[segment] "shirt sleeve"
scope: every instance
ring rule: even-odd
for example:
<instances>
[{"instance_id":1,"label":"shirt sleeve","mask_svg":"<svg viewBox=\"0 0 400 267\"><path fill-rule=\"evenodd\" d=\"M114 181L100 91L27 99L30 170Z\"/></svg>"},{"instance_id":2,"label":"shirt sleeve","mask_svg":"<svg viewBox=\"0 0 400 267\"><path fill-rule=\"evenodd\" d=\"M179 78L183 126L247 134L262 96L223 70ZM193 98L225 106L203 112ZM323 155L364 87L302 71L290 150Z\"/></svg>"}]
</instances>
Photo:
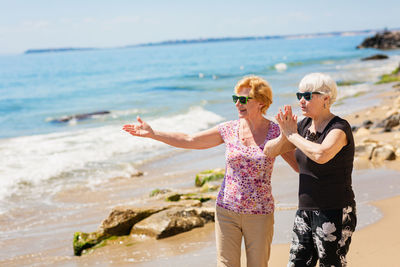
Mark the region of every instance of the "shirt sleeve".
<instances>
[{"instance_id":1,"label":"shirt sleeve","mask_svg":"<svg viewBox=\"0 0 400 267\"><path fill-rule=\"evenodd\" d=\"M232 126L232 121L227 121L229 122L223 122L219 124L218 125L218 132L220 133L221 137L225 143L227 139L231 130Z\"/></svg>"},{"instance_id":2,"label":"shirt sleeve","mask_svg":"<svg viewBox=\"0 0 400 267\"><path fill-rule=\"evenodd\" d=\"M345 120L340 118L338 120L334 122L328 130L328 134L331 130L336 129L338 129L343 131L345 133L348 140L348 142L349 142L352 135L351 127L349 123Z\"/></svg>"}]
</instances>

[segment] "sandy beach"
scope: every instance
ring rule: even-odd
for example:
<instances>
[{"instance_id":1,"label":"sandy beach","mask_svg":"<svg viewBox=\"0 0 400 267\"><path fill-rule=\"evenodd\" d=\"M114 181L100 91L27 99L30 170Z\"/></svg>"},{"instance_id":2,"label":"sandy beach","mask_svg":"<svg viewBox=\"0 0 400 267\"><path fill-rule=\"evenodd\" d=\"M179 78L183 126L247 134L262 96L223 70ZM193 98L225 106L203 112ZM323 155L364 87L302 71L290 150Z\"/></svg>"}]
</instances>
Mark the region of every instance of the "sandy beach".
<instances>
[{"instance_id":1,"label":"sandy beach","mask_svg":"<svg viewBox=\"0 0 400 267\"><path fill-rule=\"evenodd\" d=\"M75 231L93 232L112 208L119 205L139 205L147 200L142 195L147 195L156 185L161 188L172 188L179 185L188 188L193 186L193 177L198 171L224 166L223 146L208 151L191 151L183 153L179 151L167 158L144 165L145 176L132 179L116 178L87 193L87 188L76 188L58 195L58 202L88 203L88 207L66 218L62 223L65 227L62 232L54 236L54 240L60 244L57 248L47 249L45 244L38 244L44 248L39 252L35 251L30 242L37 244L37 239L26 240L23 248L18 248L22 244L16 239L1 243L22 252L18 256L0 261L1 266L126 266L130 265L143 266L216 266L214 223L209 223L204 227L171 237L156 241L145 237L139 241L129 236L125 236L109 241L106 246L98 248L89 254L80 257L72 256L72 236ZM395 252L400 249L400 245L398 241L397 226L400 214L395 207L400 206L400 158L394 161L374 162L357 158L353 178L358 210L358 224L348 256L348 266L395 266ZM270 263L272 267L286 266L289 252L290 231L297 201L297 175L285 166L282 160L278 158L273 175L273 190L277 204L275 216L275 232ZM371 85L379 93L369 96L377 104L346 116L352 125L359 125L367 118L371 120L383 119L388 112L396 105L395 101L400 97L400 90L392 88L393 84ZM369 134L354 132L356 143L362 142L366 137L399 146L399 125L390 132L383 133L379 130L370 129ZM49 229L49 235L55 233L57 229ZM242 262L245 267L245 256L242 252Z\"/></svg>"}]
</instances>

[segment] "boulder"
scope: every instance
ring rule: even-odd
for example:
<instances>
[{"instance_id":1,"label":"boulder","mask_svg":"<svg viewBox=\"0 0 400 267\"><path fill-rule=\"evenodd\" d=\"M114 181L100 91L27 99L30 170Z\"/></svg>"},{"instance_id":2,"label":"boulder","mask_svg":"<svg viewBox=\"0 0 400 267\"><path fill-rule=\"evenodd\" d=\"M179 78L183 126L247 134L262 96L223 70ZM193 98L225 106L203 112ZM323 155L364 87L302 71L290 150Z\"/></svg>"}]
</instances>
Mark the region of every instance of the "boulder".
<instances>
[{"instance_id":1,"label":"boulder","mask_svg":"<svg viewBox=\"0 0 400 267\"><path fill-rule=\"evenodd\" d=\"M394 113L385 119L380 123L377 125L381 125L384 129L385 132L389 132L393 129L392 128L397 126L400 125L400 114L397 112Z\"/></svg>"},{"instance_id":2,"label":"boulder","mask_svg":"<svg viewBox=\"0 0 400 267\"><path fill-rule=\"evenodd\" d=\"M369 160L372 158L372 154L377 146L376 144L370 143L362 143L364 144L356 145L355 148L355 153L358 157L365 158Z\"/></svg>"},{"instance_id":3,"label":"boulder","mask_svg":"<svg viewBox=\"0 0 400 267\"><path fill-rule=\"evenodd\" d=\"M111 212L108 217L100 224L99 232L105 235L110 236L117 236L128 235L133 225L155 213L159 212L165 209L165 207L144 208L128 207L115 207Z\"/></svg>"},{"instance_id":4,"label":"boulder","mask_svg":"<svg viewBox=\"0 0 400 267\"><path fill-rule=\"evenodd\" d=\"M202 227L207 222L214 219L214 214L210 211L192 208L181 210L183 209L177 208L173 208L157 213L134 225L132 229L131 234L142 234L159 239L175 235L180 233L185 232L197 227Z\"/></svg>"},{"instance_id":5,"label":"boulder","mask_svg":"<svg viewBox=\"0 0 400 267\"><path fill-rule=\"evenodd\" d=\"M393 147L389 145L385 145L385 146L375 148L372 154L372 160L375 161L393 160L397 159L396 158L395 152Z\"/></svg>"}]
</instances>

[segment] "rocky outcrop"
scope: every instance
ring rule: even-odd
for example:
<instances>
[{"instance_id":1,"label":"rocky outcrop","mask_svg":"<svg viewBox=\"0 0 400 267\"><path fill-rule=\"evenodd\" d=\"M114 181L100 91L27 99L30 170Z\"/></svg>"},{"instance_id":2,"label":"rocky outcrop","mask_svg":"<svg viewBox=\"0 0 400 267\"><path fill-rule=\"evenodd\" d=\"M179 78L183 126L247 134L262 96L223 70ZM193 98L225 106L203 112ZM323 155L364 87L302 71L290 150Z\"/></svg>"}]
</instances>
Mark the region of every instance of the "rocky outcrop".
<instances>
[{"instance_id":1,"label":"rocky outcrop","mask_svg":"<svg viewBox=\"0 0 400 267\"><path fill-rule=\"evenodd\" d=\"M188 208L183 210L179 208L173 208L158 213L134 225L132 229L131 234L142 234L159 239L175 235L179 233L185 232L197 227L201 227L209 221L214 221L214 216L215 210L211 208Z\"/></svg>"},{"instance_id":2,"label":"rocky outcrop","mask_svg":"<svg viewBox=\"0 0 400 267\"><path fill-rule=\"evenodd\" d=\"M156 189L151 192L146 200L146 207L138 207L122 206L113 208L109 215L101 224L97 231L90 233L76 232L74 236L73 243L74 254L79 256L89 249L105 244L106 240L116 236L120 236L142 234L159 239L185 232L197 227L201 227L205 224L214 220L215 212L216 186L211 185L204 181L202 188L197 188L190 190L173 191L169 189ZM204 172L200 175L195 177L205 178L208 181L219 179L223 170L219 169L218 170L206 171L209 175L204 177Z\"/></svg>"},{"instance_id":3,"label":"rocky outcrop","mask_svg":"<svg viewBox=\"0 0 400 267\"><path fill-rule=\"evenodd\" d=\"M368 57L360 59L363 61L374 60L381 60L390 58L386 55L382 54L375 54L375 55Z\"/></svg>"},{"instance_id":4,"label":"rocky outcrop","mask_svg":"<svg viewBox=\"0 0 400 267\"><path fill-rule=\"evenodd\" d=\"M99 232L107 236L117 236L128 235L133 225L142 220L150 216L155 213L159 212L165 209L165 207L144 208L126 207L115 207L111 212L108 217L100 224Z\"/></svg>"},{"instance_id":5,"label":"rocky outcrop","mask_svg":"<svg viewBox=\"0 0 400 267\"><path fill-rule=\"evenodd\" d=\"M400 31L394 31L390 32L385 30L385 31L377 33L375 36L367 38L356 48L368 48L385 49L383 50L391 49L395 49L400 48Z\"/></svg>"},{"instance_id":6,"label":"rocky outcrop","mask_svg":"<svg viewBox=\"0 0 400 267\"><path fill-rule=\"evenodd\" d=\"M87 119L92 118L95 116L106 115L112 113L109 111L95 111L97 112L85 113L72 115L68 116L64 116L59 118L51 119L49 119L50 122L55 123L66 123L74 120L79 121Z\"/></svg>"},{"instance_id":7,"label":"rocky outcrop","mask_svg":"<svg viewBox=\"0 0 400 267\"><path fill-rule=\"evenodd\" d=\"M374 162L381 162L387 160L395 160L396 158L396 148L392 145L382 142L376 141L378 140L368 139L369 138L362 140L361 143L357 144L355 148L355 153L357 157L362 158L373 161Z\"/></svg>"}]
</instances>

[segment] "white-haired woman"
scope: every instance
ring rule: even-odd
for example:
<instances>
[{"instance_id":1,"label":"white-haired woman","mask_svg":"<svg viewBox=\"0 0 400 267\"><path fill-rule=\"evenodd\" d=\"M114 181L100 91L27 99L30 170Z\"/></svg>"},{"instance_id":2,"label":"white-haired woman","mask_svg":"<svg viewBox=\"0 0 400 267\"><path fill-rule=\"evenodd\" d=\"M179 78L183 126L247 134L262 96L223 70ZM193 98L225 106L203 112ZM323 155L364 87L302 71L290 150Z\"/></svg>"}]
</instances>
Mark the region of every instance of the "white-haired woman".
<instances>
[{"instance_id":1,"label":"white-haired woman","mask_svg":"<svg viewBox=\"0 0 400 267\"><path fill-rule=\"evenodd\" d=\"M299 170L299 201L294 223L290 253L289 266L315 266L319 259L320 266L346 266L346 256L356 224L356 216L354 194L352 188L352 174L354 155L354 141L350 125L347 121L331 113L330 108L336 99L337 93L337 86L330 76L320 73L312 73L305 76L300 82L297 96L304 119L297 123L297 116L292 114L291 106L286 106L275 115L281 130L280 136L266 144L264 152L267 156L272 157L294 150Z\"/></svg>"}]
</instances>

